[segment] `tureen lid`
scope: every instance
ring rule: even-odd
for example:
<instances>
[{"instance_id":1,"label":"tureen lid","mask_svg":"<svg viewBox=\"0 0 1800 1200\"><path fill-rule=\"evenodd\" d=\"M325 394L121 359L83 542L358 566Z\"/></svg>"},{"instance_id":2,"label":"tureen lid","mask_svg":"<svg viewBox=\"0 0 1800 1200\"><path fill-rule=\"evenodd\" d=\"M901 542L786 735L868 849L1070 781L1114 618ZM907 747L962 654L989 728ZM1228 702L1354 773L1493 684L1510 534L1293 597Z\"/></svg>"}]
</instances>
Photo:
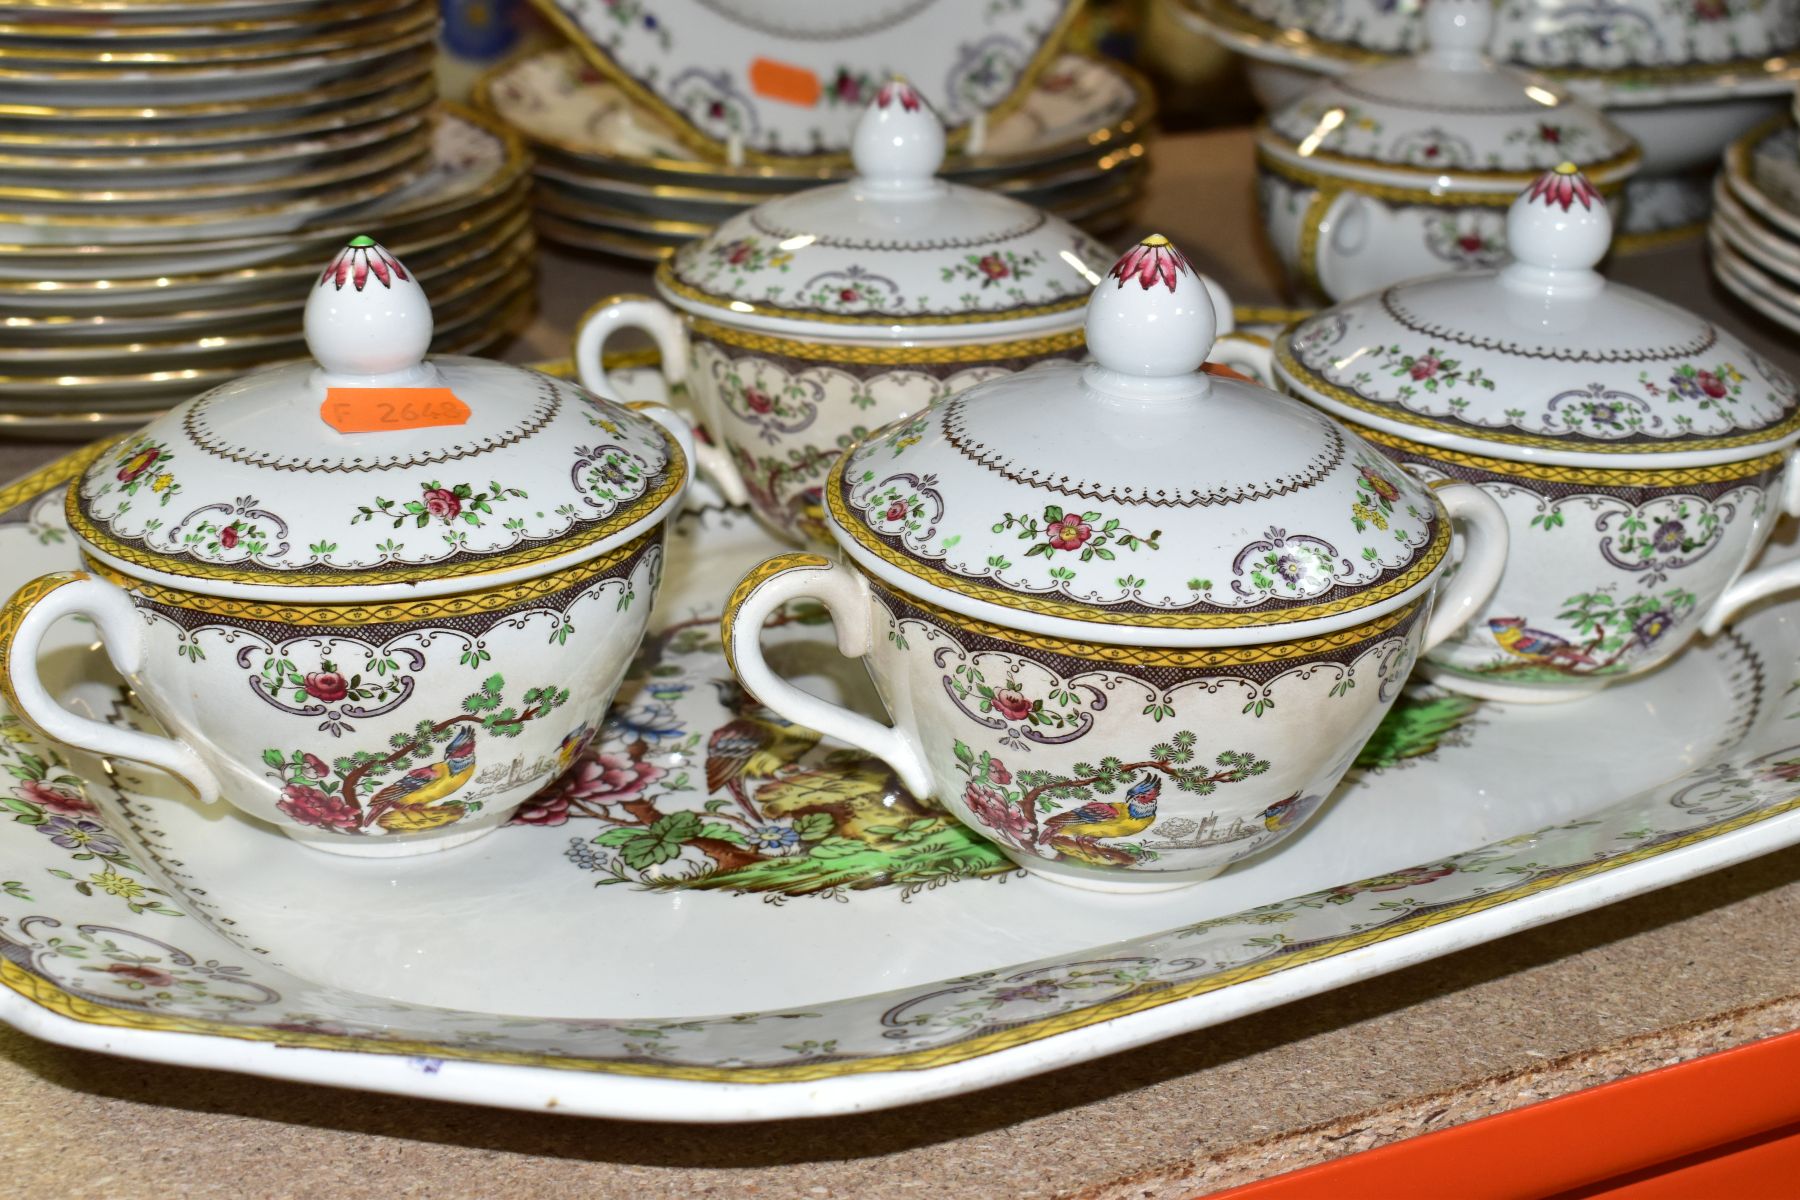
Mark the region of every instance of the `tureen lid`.
<instances>
[{"instance_id":1,"label":"tureen lid","mask_svg":"<svg viewBox=\"0 0 1800 1200\"><path fill-rule=\"evenodd\" d=\"M635 539L679 503L690 469L680 444L654 420L538 372L470 357L425 357L433 327L429 303L412 274L382 246L358 236L337 255L311 289L303 321L314 360L254 372L185 402L99 456L69 491L70 524L94 556L135 577L236 594L269 590L405 587L409 596L467 589L471 574L498 583L596 557Z\"/></svg>"},{"instance_id":2,"label":"tureen lid","mask_svg":"<svg viewBox=\"0 0 1800 1200\"><path fill-rule=\"evenodd\" d=\"M708 235L685 245L657 270L658 286L678 306L740 326L790 333L804 330L838 336L966 340L1076 326L1080 309L1112 253L1060 218L1002 194L951 183L935 177L944 156L944 132L937 115L909 84L896 80L883 85L857 125L853 143L855 178L773 199L729 218Z\"/></svg>"},{"instance_id":3,"label":"tureen lid","mask_svg":"<svg viewBox=\"0 0 1800 1200\"><path fill-rule=\"evenodd\" d=\"M831 530L845 552L879 579L945 608L1010 626L1118 643L1177 645L1238 644L1288 636L1275 628L1304 622L1319 633L1376 617L1425 586L1449 545L1448 518L1427 490L1338 423L1290 397L1199 370L1212 345L1216 321L1208 293L1178 249L1154 235L1125 253L1091 295L1085 326L1092 363L1052 363L983 383L880 431L838 461L825 488Z\"/></svg>"},{"instance_id":4,"label":"tureen lid","mask_svg":"<svg viewBox=\"0 0 1800 1200\"><path fill-rule=\"evenodd\" d=\"M1564 163L1537 179L1507 210L1507 237L1514 260L1496 271L1465 271L1409 281L1323 310L1278 339L1274 371L1287 388L1358 423L1432 444L1517 459L1589 464L1621 455L1699 455L1707 461L1731 461L1793 439L1800 426L1795 384L1787 375L1710 321L1647 293L1608 281L1595 270L1611 239L1612 223L1605 200L1572 164Z\"/></svg>"},{"instance_id":5,"label":"tureen lid","mask_svg":"<svg viewBox=\"0 0 1800 1200\"><path fill-rule=\"evenodd\" d=\"M1640 155L1634 140L1594 106L1570 96L1554 84L1485 56L1494 18L1492 0L1432 0L1425 12L1427 47L1413 57L1325 80L1271 116L1260 138L1265 151L1328 174L1343 168L1370 170L1415 186L1450 191L1509 186L1561 161L1574 161L1604 186L1635 171Z\"/></svg>"}]
</instances>

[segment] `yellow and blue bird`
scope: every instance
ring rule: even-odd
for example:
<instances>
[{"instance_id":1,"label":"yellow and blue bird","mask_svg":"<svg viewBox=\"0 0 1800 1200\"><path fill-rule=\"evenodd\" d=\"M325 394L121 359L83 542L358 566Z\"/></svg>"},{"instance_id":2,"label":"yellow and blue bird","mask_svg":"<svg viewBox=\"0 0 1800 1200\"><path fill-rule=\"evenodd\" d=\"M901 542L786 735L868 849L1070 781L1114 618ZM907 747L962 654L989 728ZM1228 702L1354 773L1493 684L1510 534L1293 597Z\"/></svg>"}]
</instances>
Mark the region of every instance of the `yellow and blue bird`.
<instances>
[{"instance_id":1,"label":"yellow and blue bird","mask_svg":"<svg viewBox=\"0 0 1800 1200\"><path fill-rule=\"evenodd\" d=\"M1121 802L1095 800L1051 817L1044 825L1044 838L1049 839L1059 837L1093 841L1126 837L1141 833L1155 821L1162 782L1159 776L1147 773L1128 788Z\"/></svg>"},{"instance_id":2,"label":"yellow and blue bird","mask_svg":"<svg viewBox=\"0 0 1800 1200\"><path fill-rule=\"evenodd\" d=\"M463 787L473 776L476 764L475 735L472 727L464 726L457 731L446 747L444 760L432 765L414 768L373 796L370 802L370 810L381 814L377 821L385 828L411 830L426 829L453 822L463 815L462 804L440 804Z\"/></svg>"},{"instance_id":3,"label":"yellow and blue bird","mask_svg":"<svg viewBox=\"0 0 1800 1200\"><path fill-rule=\"evenodd\" d=\"M1268 831L1277 832L1290 828L1305 820L1320 803L1324 797L1317 795L1307 795L1297 792L1268 806L1258 814Z\"/></svg>"},{"instance_id":4,"label":"yellow and blue bird","mask_svg":"<svg viewBox=\"0 0 1800 1200\"><path fill-rule=\"evenodd\" d=\"M1491 618L1488 623L1491 632L1499 646L1508 653L1523 660L1553 665L1561 663L1577 666L1599 666L1590 655L1560 636L1527 626L1523 617Z\"/></svg>"}]
</instances>

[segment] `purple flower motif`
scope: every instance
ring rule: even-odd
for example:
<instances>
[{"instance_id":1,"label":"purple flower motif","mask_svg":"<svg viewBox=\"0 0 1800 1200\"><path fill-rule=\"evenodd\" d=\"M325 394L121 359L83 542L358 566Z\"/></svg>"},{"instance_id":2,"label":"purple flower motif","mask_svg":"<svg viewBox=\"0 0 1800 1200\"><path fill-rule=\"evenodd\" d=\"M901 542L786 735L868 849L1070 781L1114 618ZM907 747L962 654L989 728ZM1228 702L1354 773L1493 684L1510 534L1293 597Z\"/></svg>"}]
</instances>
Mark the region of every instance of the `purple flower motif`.
<instances>
[{"instance_id":1,"label":"purple flower motif","mask_svg":"<svg viewBox=\"0 0 1800 1200\"><path fill-rule=\"evenodd\" d=\"M1026 986L997 989L993 994L993 1001L996 1006L1016 1002L1026 1002L1041 1003L1050 1001L1056 998L1059 990L1058 985L1052 980L1038 980Z\"/></svg>"},{"instance_id":2,"label":"purple flower motif","mask_svg":"<svg viewBox=\"0 0 1800 1200\"><path fill-rule=\"evenodd\" d=\"M99 824L89 820L57 815L38 827L40 832L50 837L54 844L70 850L84 850L100 855L118 855L124 852L124 845Z\"/></svg>"},{"instance_id":3,"label":"purple flower motif","mask_svg":"<svg viewBox=\"0 0 1800 1200\"><path fill-rule=\"evenodd\" d=\"M1685 538L1685 527L1682 521L1671 519L1663 522L1657 526L1652 535L1652 542L1656 550L1661 553L1671 553L1681 549Z\"/></svg>"}]
</instances>

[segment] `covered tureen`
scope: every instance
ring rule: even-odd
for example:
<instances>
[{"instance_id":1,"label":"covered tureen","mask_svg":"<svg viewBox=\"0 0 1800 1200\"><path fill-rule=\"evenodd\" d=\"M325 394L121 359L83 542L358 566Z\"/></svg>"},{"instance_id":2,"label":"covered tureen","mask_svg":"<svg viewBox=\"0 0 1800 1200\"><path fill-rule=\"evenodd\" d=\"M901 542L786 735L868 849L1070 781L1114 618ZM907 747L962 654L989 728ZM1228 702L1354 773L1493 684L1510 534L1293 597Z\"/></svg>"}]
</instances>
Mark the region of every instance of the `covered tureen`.
<instances>
[{"instance_id":1,"label":"covered tureen","mask_svg":"<svg viewBox=\"0 0 1800 1200\"><path fill-rule=\"evenodd\" d=\"M134 436L101 450L68 492L67 513L86 567L26 584L0 613L0 685L20 717L67 744L160 767L182 778L203 799L224 798L314 848L374 857L436 850L485 834L571 761L594 733L643 632L661 573L664 529L690 478L689 432L669 410L629 411L545 375L478 359L425 356L433 321L423 292L402 264L368 238L354 239L313 285L304 318L314 362L256 372L181 404ZM37 648L47 624L69 613L92 618L109 653L171 736L153 736L81 717L57 705L38 679Z\"/></svg>"},{"instance_id":2,"label":"covered tureen","mask_svg":"<svg viewBox=\"0 0 1800 1200\"><path fill-rule=\"evenodd\" d=\"M911 86L895 80L881 88L855 130L853 179L772 200L733 217L659 266L655 282L662 301L627 297L604 301L589 314L577 339L576 360L585 383L600 384L600 351L611 331L624 325L645 328L658 340L670 383L685 383L710 434L727 449L735 470L722 489L740 502L746 494L757 515L778 534L793 540L823 537L818 499L826 471L842 449L868 431L982 380L1081 353L1081 308L1113 254L1060 218L998 193L946 182L935 176L944 156L944 132L937 117Z\"/></svg>"},{"instance_id":3,"label":"covered tureen","mask_svg":"<svg viewBox=\"0 0 1800 1200\"><path fill-rule=\"evenodd\" d=\"M1271 243L1296 286L1340 301L1410 277L1461 267L1498 265L1505 255L1504 216L1519 188L1543 170L1565 160L1577 162L1600 191L1616 194L1639 164L1636 144L1601 112L1542 79L1486 57L1493 19L1491 0L1433 0L1426 12L1429 46L1414 57L1322 81L1266 120L1257 135L1260 201Z\"/></svg>"},{"instance_id":4,"label":"covered tureen","mask_svg":"<svg viewBox=\"0 0 1800 1200\"><path fill-rule=\"evenodd\" d=\"M1595 271L1613 231L1606 202L1571 163L1539 178L1515 200L1506 220L1515 260L1496 271L1449 274L1404 283L1323 311L1298 325L1276 344L1274 370L1283 387L1348 422L1366 439L1425 478L1475 481L1504 508L1512 530L1512 558L1491 604L1460 637L1435 650L1430 670L1444 685L1483 697L1529 700L1571 699L1664 662L1702 628L1715 630L1738 607L1787 575L1744 574L1782 512L1800 509L1790 451L1800 434L1800 408L1792 379L1713 322L1648 294L1609 282Z\"/></svg>"},{"instance_id":5,"label":"covered tureen","mask_svg":"<svg viewBox=\"0 0 1800 1200\"><path fill-rule=\"evenodd\" d=\"M1503 519L1479 488L1452 484L1434 495L1337 422L1273 391L1201 372L1216 329L1213 305L1201 281L1169 242L1152 236L1120 258L1091 296L1085 330L1092 363L1060 363L989 381L881 430L837 460L826 483L827 521L838 555L790 554L758 566L740 585L723 619L727 651L744 685L775 712L879 754L913 793L935 796L1029 870L1066 884L1122 892L1192 884L1286 837L1317 809L1396 696L1418 651L1449 635L1485 598L1506 551ZM764 621L777 606L804 595L830 607L844 653L864 656L895 723L889 727L812 696L773 674L756 642ZM1439 598L1454 513L1470 517L1462 569Z\"/></svg>"}]
</instances>

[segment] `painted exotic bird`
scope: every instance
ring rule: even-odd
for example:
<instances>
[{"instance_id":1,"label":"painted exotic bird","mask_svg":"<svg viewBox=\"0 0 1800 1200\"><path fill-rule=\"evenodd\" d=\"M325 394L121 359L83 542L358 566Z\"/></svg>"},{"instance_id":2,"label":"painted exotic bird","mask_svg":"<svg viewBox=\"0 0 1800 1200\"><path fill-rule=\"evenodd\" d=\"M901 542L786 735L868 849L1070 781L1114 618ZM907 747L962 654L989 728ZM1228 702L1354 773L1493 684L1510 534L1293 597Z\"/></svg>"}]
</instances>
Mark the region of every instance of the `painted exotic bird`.
<instances>
[{"instance_id":1,"label":"painted exotic bird","mask_svg":"<svg viewBox=\"0 0 1800 1200\"><path fill-rule=\"evenodd\" d=\"M782 768L798 761L819 742L821 734L786 720L757 703L753 698L732 680L714 680L723 703L735 716L712 732L707 745L705 769L708 792L715 792L724 787L752 821L761 824L764 818L751 803L745 785L747 781L771 778Z\"/></svg>"},{"instance_id":2,"label":"painted exotic bird","mask_svg":"<svg viewBox=\"0 0 1800 1200\"><path fill-rule=\"evenodd\" d=\"M1600 665L1590 655L1560 636L1528 627L1522 617L1492 618L1488 623L1491 632L1499 646L1508 653L1520 659L1552 665L1560 664L1595 666Z\"/></svg>"},{"instance_id":3,"label":"painted exotic bird","mask_svg":"<svg viewBox=\"0 0 1800 1200\"><path fill-rule=\"evenodd\" d=\"M1268 806L1258 814L1268 831L1278 832L1302 821L1315 809L1322 800L1321 796L1314 795L1310 796L1297 792Z\"/></svg>"},{"instance_id":4,"label":"painted exotic bird","mask_svg":"<svg viewBox=\"0 0 1800 1200\"><path fill-rule=\"evenodd\" d=\"M1157 775L1146 773L1125 792L1122 802L1095 800L1050 817L1043 826L1043 839L1059 837L1093 840L1120 838L1138 834L1155 822L1162 781Z\"/></svg>"},{"instance_id":5,"label":"painted exotic bird","mask_svg":"<svg viewBox=\"0 0 1800 1200\"><path fill-rule=\"evenodd\" d=\"M461 805L441 806L429 817L420 811L446 799L463 787L473 776L476 764L475 735L472 727L462 726L446 746L445 759L432 765L414 768L374 795L370 800L369 811L381 814L379 821L384 827L429 828L454 821L461 816Z\"/></svg>"},{"instance_id":6,"label":"painted exotic bird","mask_svg":"<svg viewBox=\"0 0 1800 1200\"><path fill-rule=\"evenodd\" d=\"M556 756L555 774L560 774L571 766L576 758L592 739L594 732L593 727L584 721L561 740Z\"/></svg>"}]
</instances>

